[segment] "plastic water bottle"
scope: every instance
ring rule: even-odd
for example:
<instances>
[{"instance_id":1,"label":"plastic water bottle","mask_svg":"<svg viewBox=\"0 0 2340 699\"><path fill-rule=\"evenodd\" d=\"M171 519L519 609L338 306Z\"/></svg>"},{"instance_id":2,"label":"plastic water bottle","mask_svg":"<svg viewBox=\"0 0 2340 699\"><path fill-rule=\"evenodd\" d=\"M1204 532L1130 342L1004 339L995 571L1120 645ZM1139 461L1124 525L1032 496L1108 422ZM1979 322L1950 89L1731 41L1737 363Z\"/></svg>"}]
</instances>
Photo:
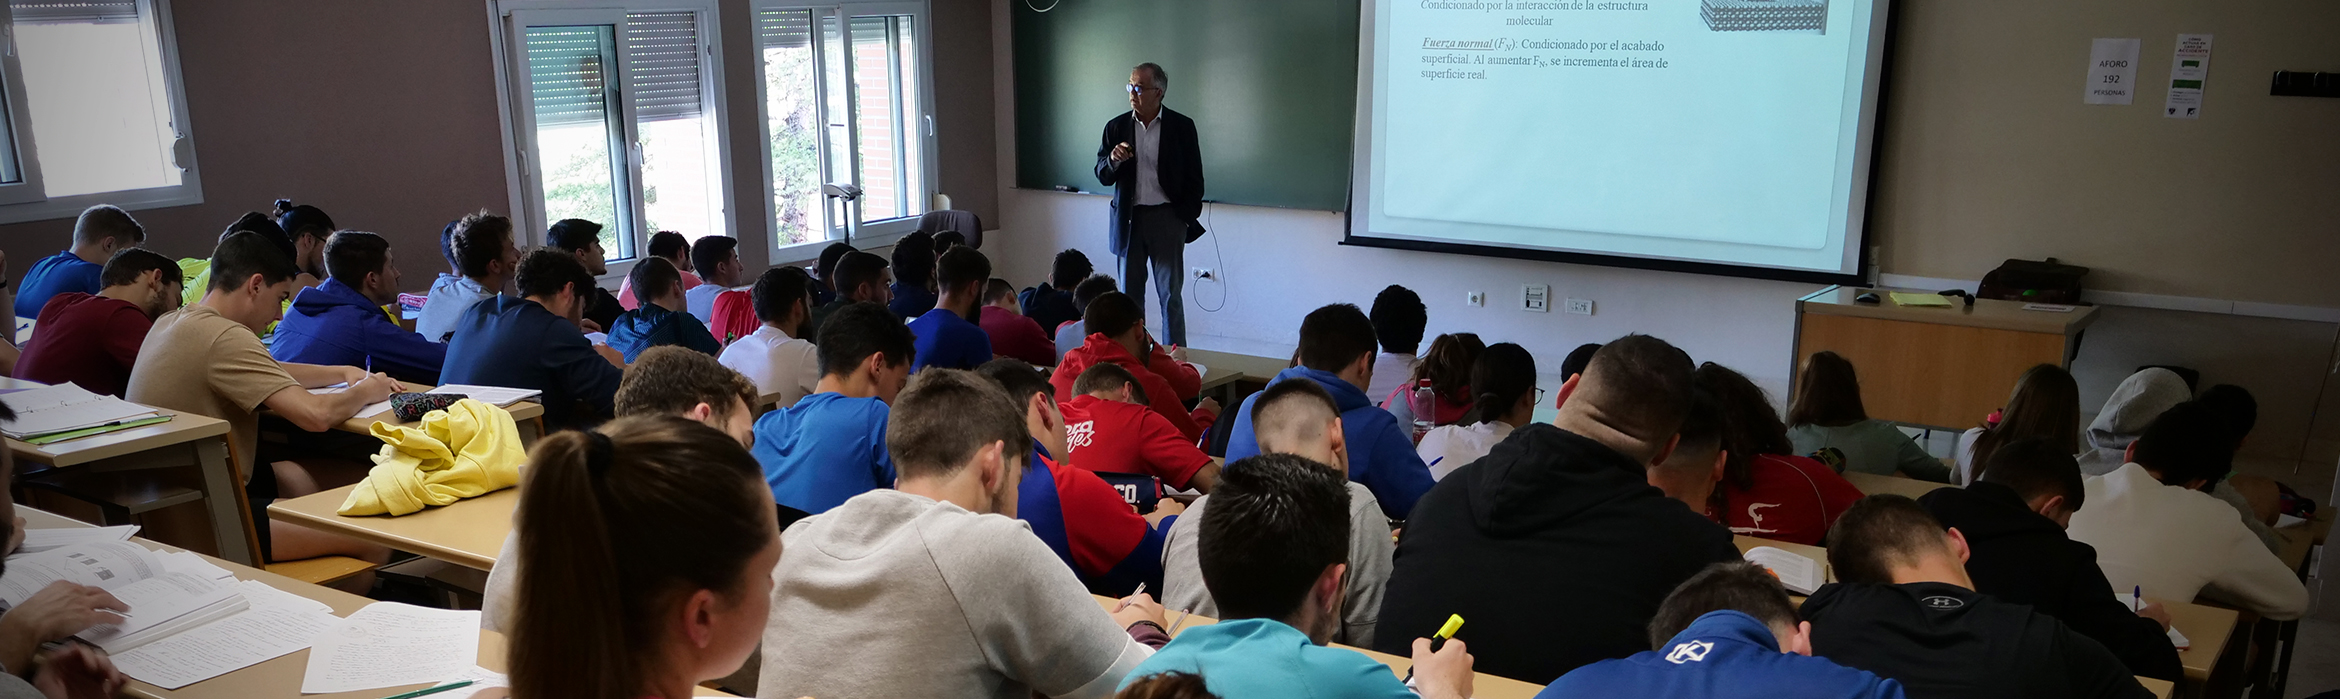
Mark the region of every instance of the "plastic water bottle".
<instances>
[{"instance_id":1,"label":"plastic water bottle","mask_svg":"<svg viewBox=\"0 0 2340 699\"><path fill-rule=\"evenodd\" d=\"M1437 404L1436 393L1429 378L1417 381L1408 398L1409 407L1412 413L1412 426L1415 439L1417 443L1421 437L1435 427L1435 415Z\"/></svg>"}]
</instances>

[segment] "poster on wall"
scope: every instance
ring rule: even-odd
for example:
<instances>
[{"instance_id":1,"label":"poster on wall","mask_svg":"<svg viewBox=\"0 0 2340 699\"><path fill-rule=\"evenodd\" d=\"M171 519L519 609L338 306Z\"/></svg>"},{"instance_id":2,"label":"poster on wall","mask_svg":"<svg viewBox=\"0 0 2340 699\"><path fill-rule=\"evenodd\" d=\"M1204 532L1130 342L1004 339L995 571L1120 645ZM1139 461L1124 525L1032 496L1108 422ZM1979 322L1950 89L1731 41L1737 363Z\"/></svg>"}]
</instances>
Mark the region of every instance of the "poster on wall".
<instances>
[{"instance_id":1,"label":"poster on wall","mask_svg":"<svg viewBox=\"0 0 2340 699\"><path fill-rule=\"evenodd\" d=\"M2165 107L2165 117L2181 119L2198 119L2210 60L2212 34L2179 34L2173 58L2169 90Z\"/></svg>"},{"instance_id":2,"label":"poster on wall","mask_svg":"<svg viewBox=\"0 0 2340 699\"><path fill-rule=\"evenodd\" d=\"M2141 38L2098 38L2093 40L2090 55L2090 62L2084 94L2084 103L2094 105L2131 105L2133 100L2137 64L2141 50Z\"/></svg>"}]
</instances>

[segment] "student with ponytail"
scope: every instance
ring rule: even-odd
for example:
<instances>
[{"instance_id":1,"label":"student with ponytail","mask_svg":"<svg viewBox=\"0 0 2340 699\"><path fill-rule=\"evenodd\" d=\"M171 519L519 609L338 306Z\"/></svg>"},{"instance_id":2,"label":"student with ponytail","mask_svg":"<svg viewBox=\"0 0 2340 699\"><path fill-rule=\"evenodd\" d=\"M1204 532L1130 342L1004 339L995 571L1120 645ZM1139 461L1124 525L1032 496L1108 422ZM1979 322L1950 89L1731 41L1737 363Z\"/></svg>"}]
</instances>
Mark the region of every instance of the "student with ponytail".
<instances>
[{"instance_id":1,"label":"student with ponytail","mask_svg":"<svg viewBox=\"0 0 2340 699\"><path fill-rule=\"evenodd\" d=\"M1473 393L1472 406L1457 423L1436 428L1427 433L1417 445L1417 453L1428 467L1433 478L1442 479L1450 472L1484 456L1515 429L1529 422L1542 392L1537 386L1537 373L1532 355L1520 345L1501 342L1480 352L1471 368L1469 385ZM1431 356L1425 360L1425 366L1438 361L1438 347L1434 345Z\"/></svg>"},{"instance_id":2,"label":"student with ponytail","mask_svg":"<svg viewBox=\"0 0 2340 699\"><path fill-rule=\"evenodd\" d=\"M677 417L622 418L593 432L566 431L545 437L533 451L515 518L522 565L532 573L522 578L510 638L510 682L514 699L683 699L698 682L731 674L751 655L767 620L780 548L772 503L753 459L738 441L702 424Z\"/></svg>"},{"instance_id":3,"label":"student with ponytail","mask_svg":"<svg viewBox=\"0 0 2340 699\"><path fill-rule=\"evenodd\" d=\"M1486 344L1474 333L1452 333L1438 336L1415 366L1408 380L1403 382L1398 389L1384 396L1380 406L1391 413L1401 426L1410 426L1419 412L1409 399L1420 381L1430 380L1435 398L1429 421L1434 425L1469 424L1463 420L1474 404L1475 392L1470 380L1480 354L1486 350Z\"/></svg>"},{"instance_id":4,"label":"student with ponytail","mask_svg":"<svg viewBox=\"0 0 2340 699\"><path fill-rule=\"evenodd\" d=\"M329 272L326 260L325 248L333 233L339 230L331 218L319 208L311 205L296 205L289 199L279 199L274 202L275 222L293 242L296 253L294 259L304 274L320 280L328 278ZM312 282L303 286L315 286Z\"/></svg>"}]
</instances>

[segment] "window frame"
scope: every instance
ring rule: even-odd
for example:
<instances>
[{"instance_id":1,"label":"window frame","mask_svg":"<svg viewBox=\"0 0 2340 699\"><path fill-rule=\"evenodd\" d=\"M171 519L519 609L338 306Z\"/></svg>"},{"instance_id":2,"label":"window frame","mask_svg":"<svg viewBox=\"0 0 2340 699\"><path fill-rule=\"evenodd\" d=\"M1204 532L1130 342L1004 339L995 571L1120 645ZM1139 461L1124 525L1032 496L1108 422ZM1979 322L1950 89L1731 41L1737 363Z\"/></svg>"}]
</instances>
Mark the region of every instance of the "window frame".
<instances>
[{"instance_id":1,"label":"window frame","mask_svg":"<svg viewBox=\"0 0 2340 699\"><path fill-rule=\"evenodd\" d=\"M149 49L155 51L175 136L171 151L173 162L181 171L181 183L176 185L50 197L45 194L30 115L30 104L22 74L13 14L6 2L0 2L0 66L5 66L8 136L12 139L25 181L15 184L0 184L0 224L73 218L92 205L110 204L130 211L203 204L199 165L169 0L132 0L139 5L139 30L155 39Z\"/></svg>"},{"instance_id":2,"label":"window frame","mask_svg":"<svg viewBox=\"0 0 2340 699\"><path fill-rule=\"evenodd\" d=\"M750 23L759 22L763 12L775 10L810 10L815 13L810 33L816 62L822 60L820 19L834 15L850 46L852 16L903 15L912 17L913 60L916 64L916 85L911 86L918 100L918 118L903 130L919 137L919 184L924 200L919 208L932 212L934 196L939 192L939 147L934 126L933 28L928 0L755 0L750 6ZM749 27L756 59L753 66L756 89L756 132L759 137L760 196L771 198L775 175L773 171L768 87L760 26ZM821 249L844 238L830 237L794 244L781 243L778 207L768 205L764 224L768 234L767 248L772 260L808 260L817 257ZM852 234L851 245L861 249L889 246L918 227L919 215L861 223ZM816 91L825 92L813 100L825 123L829 118L825 90L828 71L818 64L813 72ZM852 50L845 50L846 108L859 109L851 76ZM825 135L817 140L821 172L829 172L832 158ZM848 131L848 143L859 143L858 127ZM858 125L859 119L848 117L845 123ZM822 197L823 207L830 206L826 197ZM856 163L855 178L861 178Z\"/></svg>"}]
</instances>

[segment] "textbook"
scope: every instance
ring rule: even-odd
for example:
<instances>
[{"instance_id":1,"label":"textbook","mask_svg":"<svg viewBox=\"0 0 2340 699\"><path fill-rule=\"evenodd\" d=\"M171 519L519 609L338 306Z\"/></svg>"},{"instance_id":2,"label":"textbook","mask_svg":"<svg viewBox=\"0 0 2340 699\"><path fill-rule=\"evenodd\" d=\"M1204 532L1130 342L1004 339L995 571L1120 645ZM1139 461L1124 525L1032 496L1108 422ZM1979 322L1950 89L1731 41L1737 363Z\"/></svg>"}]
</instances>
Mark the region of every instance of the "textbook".
<instances>
[{"instance_id":1,"label":"textbook","mask_svg":"<svg viewBox=\"0 0 2340 699\"><path fill-rule=\"evenodd\" d=\"M118 426L124 423L160 417L155 409L135 404L110 396L95 394L70 382L10 393L8 403L17 412L14 420L0 421L0 433L22 440L53 434Z\"/></svg>"},{"instance_id":2,"label":"textbook","mask_svg":"<svg viewBox=\"0 0 2340 699\"><path fill-rule=\"evenodd\" d=\"M0 603L14 609L52 583L63 581L106 589L131 608L120 623L94 625L74 636L114 654L244 611L249 605L230 574L194 555L162 554L128 541L88 541L10 559L0 580Z\"/></svg>"},{"instance_id":3,"label":"textbook","mask_svg":"<svg viewBox=\"0 0 2340 699\"><path fill-rule=\"evenodd\" d=\"M1789 591L1800 595L1809 595L1825 582L1820 563L1810 558L1781 549L1767 546L1757 546L1746 551L1743 557L1748 561L1763 566L1775 575Z\"/></svg>"}]
</instances>

